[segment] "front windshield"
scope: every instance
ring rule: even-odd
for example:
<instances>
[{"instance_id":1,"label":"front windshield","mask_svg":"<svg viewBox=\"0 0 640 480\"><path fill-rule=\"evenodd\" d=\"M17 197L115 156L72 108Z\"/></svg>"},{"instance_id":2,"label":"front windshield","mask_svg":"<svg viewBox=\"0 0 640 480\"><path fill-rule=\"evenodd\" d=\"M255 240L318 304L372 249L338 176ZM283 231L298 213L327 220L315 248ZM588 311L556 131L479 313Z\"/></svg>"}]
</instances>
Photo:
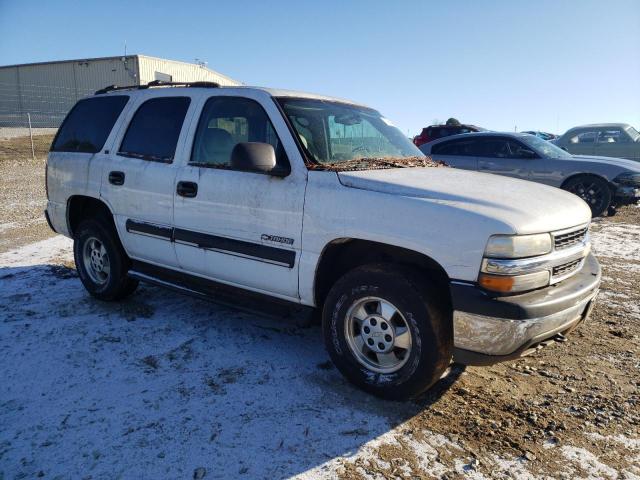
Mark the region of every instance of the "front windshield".
<instances>
[{"instance_id":1,"label":"front windshield","mask_svg":"<svg viewBox=\"0 0 640 480\"><path fill-rule=\"evenodd\" d=\"M545 140L533 135L525 135L519 138L522 141L534 150L538 152L543 157L555 159L573 159L572 155L546 140Z\"/></svg>"},{"instance_id":2,"label":"front windshield","mask_svg":"<svg viewBox=\"0 0 640 480\"><path fill-rule=\"evenodd\" d=\"M282 97L277 99L294 129L308 156L320 167L345 167L349 164L363 164L370 160L377 160L377 168L384 162L390 166L398 166L405 159L420 163L425 157L415 145L386 119L374 110L343 103L320 100Z\"/></svg>"}]
</instances>

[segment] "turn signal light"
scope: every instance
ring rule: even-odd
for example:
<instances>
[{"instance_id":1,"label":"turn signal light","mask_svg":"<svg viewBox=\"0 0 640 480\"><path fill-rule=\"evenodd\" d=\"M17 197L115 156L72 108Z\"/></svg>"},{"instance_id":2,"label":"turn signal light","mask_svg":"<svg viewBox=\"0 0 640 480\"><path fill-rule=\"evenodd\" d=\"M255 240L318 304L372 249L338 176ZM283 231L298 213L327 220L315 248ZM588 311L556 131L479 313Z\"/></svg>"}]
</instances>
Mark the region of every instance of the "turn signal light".
<instances>
[{"instance_id":1,"label":"turn signal light","mask_svg":"<svg viewBox=\"0 0 640 480\"><path fill-rule=\"evenodd\" d=\"M480 274L479 279L479 283L483 288L494 291L507 293L512 291L514 283L514 278L511 276L494 275L484 274Z\"/></svg>"},{"instance_id":2,"label":"turn signal light","mask_svg":"<svg viewBox=\"0 0 640 480\"><path fill-rule=\"evenodd\" d=\"M535 273L511 276L507 275L496 275L481 273L478 278L479 285L488 290L503 293L510 293L526 291L547 286L551 277L548 271L535 272Z\"/></svg>"}]
</instances>

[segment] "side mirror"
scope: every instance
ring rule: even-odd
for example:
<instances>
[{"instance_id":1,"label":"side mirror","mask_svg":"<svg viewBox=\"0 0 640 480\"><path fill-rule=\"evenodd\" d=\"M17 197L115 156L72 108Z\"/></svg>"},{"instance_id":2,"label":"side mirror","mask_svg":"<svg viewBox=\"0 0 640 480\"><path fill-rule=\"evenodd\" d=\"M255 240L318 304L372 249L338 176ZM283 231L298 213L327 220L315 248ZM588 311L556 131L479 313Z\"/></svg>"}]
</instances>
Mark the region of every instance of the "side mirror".
<instances>
[{"instance_id":1,"label":"side mirror","mask_svg":"<svg viewBox=\"0 0 640 480\"><path fill-rule=\"evenodd\" d=\"M266 143L256 142L237 143L231 153L231 165L232 169L237 170L271 175L285 177L289 172L285 169L277 167L275 151L272 145Z\"/></svg>"}]
</instances>

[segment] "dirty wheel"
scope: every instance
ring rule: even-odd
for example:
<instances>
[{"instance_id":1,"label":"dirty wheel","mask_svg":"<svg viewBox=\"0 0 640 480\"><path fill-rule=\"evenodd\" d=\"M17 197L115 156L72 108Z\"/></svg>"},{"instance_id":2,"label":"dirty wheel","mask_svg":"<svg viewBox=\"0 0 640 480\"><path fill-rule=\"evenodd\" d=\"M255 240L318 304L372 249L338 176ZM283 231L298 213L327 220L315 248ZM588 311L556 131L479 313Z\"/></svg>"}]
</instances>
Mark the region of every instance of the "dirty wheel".
<instances>
[{"instance_id":1,"label":"dirty wheel","mask_svg":"<svg viewBox=\"0 0 640 480\"><path fill-rule=\"evenodd\" d=\"M582 198L588 205L592 212L592 217L596 217L602 215L610 206L612 198L612 194L608 184L605 180L599 177L591 175L582 175L569 180L562 188Z\"/></svg>"},{"instance_id":2,"label":"dirty wheel","mask_svg":"<svg viewBox=\"0 0 640 480\"><path fill-rule=\"evenodd\" d=\"M452 332L450 315L447 308L438 300L437 288L412 269L390 264L378 264L356 268L338 280L327 297L323 312L323 329L326 346L333 361L341 372L352 382L365 390L385 398L404 399L413 397L427 389L437 381L450 363L452 348Z\"/></svg>"},{"instance_id":3,"label":"dirty wheel","mask_svg":"<svg viewBox=\"0 0 640 480\"><path fill-rule=\"evenodd\" d=\"M138 282L128 277L127 272L129 264L129 260L112 228L97 220L84 220L78 228L74 240L74 257L78 273L83 284L89 293L102 300L116 300L126 297L136 289Z\"/></svg>"}]
</instances>

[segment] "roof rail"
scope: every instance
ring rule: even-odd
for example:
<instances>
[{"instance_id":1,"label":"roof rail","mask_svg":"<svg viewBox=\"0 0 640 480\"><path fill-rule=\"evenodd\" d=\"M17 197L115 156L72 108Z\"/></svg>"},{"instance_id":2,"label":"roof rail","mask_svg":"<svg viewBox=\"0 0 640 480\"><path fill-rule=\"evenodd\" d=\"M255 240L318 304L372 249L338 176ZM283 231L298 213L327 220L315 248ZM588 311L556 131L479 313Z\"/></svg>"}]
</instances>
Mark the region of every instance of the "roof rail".
<instances>
[{"instance_id":1,"label":"roof rail","mask_svg":"<svg viewBox=\"0 0 640 480\"><path fill-rule=\"evenodd\" d=\"M96 91L94 95L98 95L118 90L138 90L159 87L189 87L212 88L218 88L222 86L216 82L206 81L184 82L166 82L159 80L155 80L143 85L135 85L123 86L111 85Z\"/></svg>"}]
</instances>

